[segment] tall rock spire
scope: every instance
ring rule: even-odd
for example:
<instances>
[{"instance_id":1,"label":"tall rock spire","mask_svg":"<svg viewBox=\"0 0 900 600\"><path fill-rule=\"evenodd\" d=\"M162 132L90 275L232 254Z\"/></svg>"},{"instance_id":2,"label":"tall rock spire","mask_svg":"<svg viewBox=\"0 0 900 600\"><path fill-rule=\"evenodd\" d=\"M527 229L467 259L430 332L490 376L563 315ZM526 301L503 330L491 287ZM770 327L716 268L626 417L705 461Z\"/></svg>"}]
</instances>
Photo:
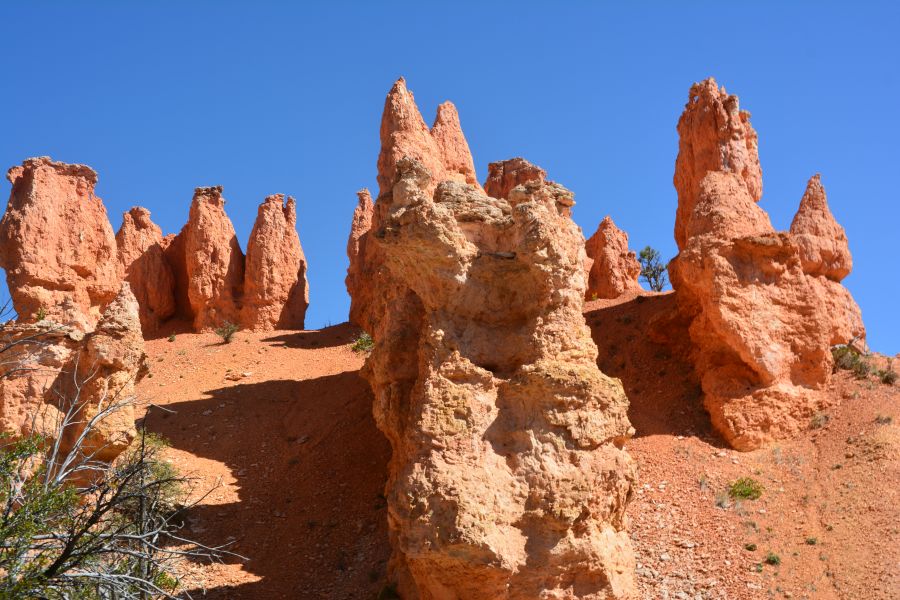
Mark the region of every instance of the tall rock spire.
<instances>
[{"instance_id":1,"label":"tall rock spire","mask_svg":"<svg viewBox=\"0 0 900 600\"><path fill-rule=\"evenodd\" d=\"M852 268L852 259L846 234L843 227L835 220L829 208L825 191L819 174L815 174L809 181L798 210L791 224L790 231L794 236L800 248L800 255L804 271L812 275L821 275L838 283L849 274Z\"/></svg>"}]
</instances>

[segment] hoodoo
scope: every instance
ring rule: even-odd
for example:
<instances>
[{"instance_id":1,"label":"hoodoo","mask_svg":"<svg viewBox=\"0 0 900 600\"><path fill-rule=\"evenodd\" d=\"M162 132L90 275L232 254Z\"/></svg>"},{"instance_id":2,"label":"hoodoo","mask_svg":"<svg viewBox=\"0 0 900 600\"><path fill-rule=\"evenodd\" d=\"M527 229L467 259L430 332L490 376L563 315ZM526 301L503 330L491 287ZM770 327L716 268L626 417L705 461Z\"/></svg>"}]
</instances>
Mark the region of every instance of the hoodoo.
<instances>
[{"instance_id":1,"label":"hoodoo","mask_svg":"<svg viewBox=\"0 0 900 600\"><path fill-rule=\"evenodd\" d=\"M813 415L823 408L828 396L822 393L832 377L831 345L865 335L858 307L838 281L850 270L850 258L843 230L831 217L818 177L812 180L790 233L776 231L758 204L762 188L756 137L747 112L740 110L738 100L710 79L691 87L689 101L678 125L680 144L674 180L679 196L675 235L681 253L668 266L682 312L691 320L690 335L696 347L696 367L701 379L705 404L716 427L735 448L748 450L791 435L807 427Z\"/></svg>"},{"instance_id":2,"label":"hoodoo","mask_svg":"<svg viewBox=\"0 0 900 600\"><path fill-rule=\"evenodd\" d=\"M586 242L588 282L586 299L600 298L609 299L616 298L629 291L638 291L642 288L638 282L641 268L634 252L628 249L628 235L616 226L608 215L601 222L596 231Z\"/></svg>"},{"instance_id":3,"label":"hoodoo","mask_svg":"<svg viewBox=\"0 0 900 600\"><path fill-rule=\"evenodd\" d=\"M141 325L145 334L154 334L161 324L176 312L175 295L175 282L171 267L165 256L163 237L161 230L150 218L150 211L141 207L134 207L123 214L123 222L116 236L119 260L125 272L125 279L129 284L138 303Z\"/></svg>"},{"instance_id":4,"label":"hoodoo","mask_svg":"<svg viewBox=\"0 0 900 600\"><path fill-rule=\"evenodd\" d=\"M393 447L386 493L393 554L390 571L403 598L635 598L634 557L625 526L625 512L635 480L634 464L622 447L633 432L626 415L628 403L619 381L605 376L596 366L597 351L581 313L586 285L584 239L570 215L574 194L542 178L524 180L498 198L449 172L435 146L404 147L411 153L403 157L397 140L423 139L422 119L401 79L389 93L382 128L384 146L379 161L380 194L369 227L363 224L370 209L364 195L355 215L350 255L357 262L347 281L355 302L361 286L351 282L362 273L373 275L362 288L391 307L387 312L374 303L358 303L359 322L372 333L376 345L363 370L375 393L375 419Z\"/></svg>"},{"instance_id":5,"label":"hoodoo","mask_svg":"<svg viewBox=\"0 0 900 600\"><path fill-rule=\"evenodd\" d=\"M122 277L122 270L117 258L116 240L103 203L94 193L98 175L88 166L55 162L47 157L25 159L21 166L10 168L7 177L12 184L10 199L0 225L0 266L5 270L13 305L21 321L34 321L44 317L87 331L93 329L107 304L117 295Z\"/></svg>"}]
</instances>

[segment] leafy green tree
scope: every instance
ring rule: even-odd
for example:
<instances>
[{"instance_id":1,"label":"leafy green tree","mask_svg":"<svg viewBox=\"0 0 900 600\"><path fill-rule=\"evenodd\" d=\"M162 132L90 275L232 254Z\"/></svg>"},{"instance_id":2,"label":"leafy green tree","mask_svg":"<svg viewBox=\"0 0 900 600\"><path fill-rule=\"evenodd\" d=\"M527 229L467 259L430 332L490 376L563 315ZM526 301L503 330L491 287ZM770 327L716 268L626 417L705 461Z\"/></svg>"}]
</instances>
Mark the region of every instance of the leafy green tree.
<instances>
[{"instance_id":1,"label":"leafy green tree","mask_svg":"<svg viewBox=\"0 0 900 600\"><path fill-rule=\"evenodd\" d=\"M640 275L643 279L653 291L659 292L663 290L667 284L667 267L660 261L660 253L648 245L639 252L638 260L641 265L641 270Z\"/></svg>"}]
</instances>

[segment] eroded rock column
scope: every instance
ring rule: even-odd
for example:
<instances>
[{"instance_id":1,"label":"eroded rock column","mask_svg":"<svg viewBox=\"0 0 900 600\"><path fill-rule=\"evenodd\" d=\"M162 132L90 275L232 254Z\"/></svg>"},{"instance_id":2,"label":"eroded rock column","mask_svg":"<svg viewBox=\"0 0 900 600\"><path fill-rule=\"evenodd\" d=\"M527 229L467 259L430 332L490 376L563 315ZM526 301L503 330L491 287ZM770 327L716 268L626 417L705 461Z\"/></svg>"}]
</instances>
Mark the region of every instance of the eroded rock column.
<instances>
[{"instance_id":1,"label":"eroded rock column","mask_svg":"<svg viewBox=\"0 0 900 600\"><path fill-rule=\"evenodd\" d=\"M813 415L827 406L828 396L821 392L830 380L832 365L830 346L864 334L858 307L837 280L849 271L850 260L843 229L832 219L817 177L811 182L790 232L777 232L758 203L762 184L754 132L746 112L740 110L738 102L711 79L694 85L678 127L681 140L674 179L679 199L675 236L681 252L668 266L682 312L691 320L690 335L697 349L696 366L704 393L704 402L716 428L735 449L750 450L807 428Z\"/></svg>"},{"instance_id":2,"label":"eroded rock column","mask_svg":"<svg viewBox=\"0 0 900 600\"><path fill-rule=\"evenodd\" d=\"M505 199L488 197L479 187L453 177L436 182L424 161L410 157L391 162L392 179L381 177L382 187L364 242L370 260L367 293L384 304L359 304L360 322L377 342L363 370L375 393L375 419L393 446L386 492L393 554L389 571L403 599L635 598L633 552L625 527L625 510L632 494L636 468L622 446L633 432L626 415L628 402L619 381L603 375L596 366L597 351L581 313L585 288L583 235L569 216L574 196L562 186L541 180L514 186ZM401 104L406 121L416 124L408 104ZM385 120L396 118L389 95ZM358 213L370 210L364 200Z\"/></svg>"}]
</instances>

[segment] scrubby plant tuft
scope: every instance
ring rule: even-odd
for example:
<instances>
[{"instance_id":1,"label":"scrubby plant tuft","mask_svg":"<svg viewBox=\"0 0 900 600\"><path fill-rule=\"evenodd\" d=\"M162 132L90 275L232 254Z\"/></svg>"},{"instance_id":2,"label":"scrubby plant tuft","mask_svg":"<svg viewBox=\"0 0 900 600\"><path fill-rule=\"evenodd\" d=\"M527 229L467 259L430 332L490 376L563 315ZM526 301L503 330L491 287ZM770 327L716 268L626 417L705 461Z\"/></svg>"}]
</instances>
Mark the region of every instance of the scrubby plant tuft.
<instances>
[{"instance_id":1,"label":"scrubby plant tuft","mask_svg":"<svg viewBox=\"0 0 900 600\"><path fill-rule=\"evenodd\" d=\"M761 497L764 490L763 485L751 477L743 477L731 483L728 489L729 496L734 499L739 499L756 500Z\"/></svg>"},{"instance_id":2,"label":"scrubby plant tuft","mask_svg":"<svg viewBox=\"0 0 900 600\"><path fill-rule=\"evenodd\" d=\"M215 330L215 333L222 338L224 343L229 343L232 341L235 334L239 329L238 325L226 320L220 327Z\"/></svg>"},{"instance_id":3,"label":"scrubby plant tuft","mask_svg":"<svg viewBox=\"0 0 900 600\"><path fill-rule=\"evenodd\" d=\"M872 371L872 367L868 359L855 349L847 345L840 345L832 348L832 354L834 361L834 370L849 370L857 379L864 379L869 376Z\"/></svg>"},{"instance_id":4,"label":"scrubby plant tuft","mask_svg":"<svg viewBox=\"0 0 900 600\"><path fill-rule=\"evenodd\" d=\"M771 551L767 553L767 554L764 560L765 563L770 565L777 566L781 564L781 560L779 555Z\"/></svg>"}]
</instances>

